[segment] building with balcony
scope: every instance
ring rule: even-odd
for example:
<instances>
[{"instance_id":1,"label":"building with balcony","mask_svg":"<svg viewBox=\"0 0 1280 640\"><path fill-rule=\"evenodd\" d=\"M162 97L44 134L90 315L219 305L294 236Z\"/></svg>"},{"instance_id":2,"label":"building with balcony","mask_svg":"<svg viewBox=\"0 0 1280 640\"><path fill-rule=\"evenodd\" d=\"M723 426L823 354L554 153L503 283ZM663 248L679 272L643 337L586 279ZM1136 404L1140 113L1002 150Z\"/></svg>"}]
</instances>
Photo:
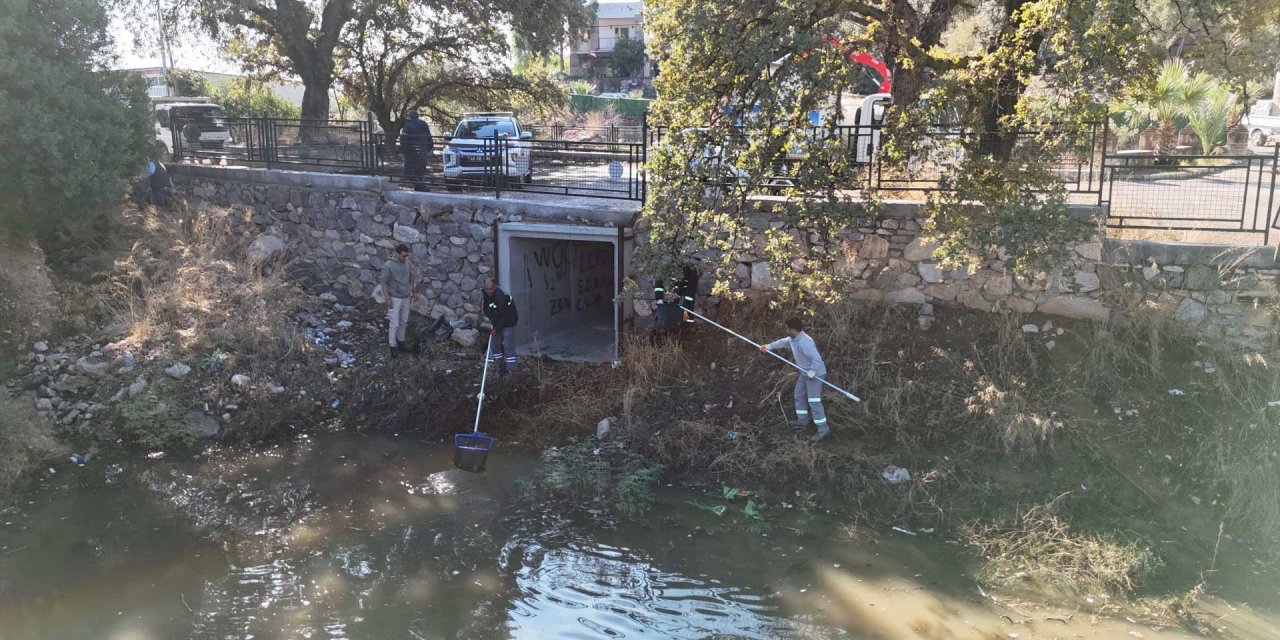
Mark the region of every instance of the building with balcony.
<instances>
[{"instance_id":1,"label":"building with balcony","mask_svg":"<svg viewBox=\"0 0 1280 640\"><path fill-rule=\"evenodd\" d=\"M651 92L655 66L646 54L635 73L619 77L609 63L619 42L627 41L644 43L646 39L644 31L644 2L634 1L613 1L605 0L598 3L596 19L586 39L572 44L569 60L569 76L574 79L581 79L594 82L599 93L637 91Z\"/></svg>"}]
</instances>

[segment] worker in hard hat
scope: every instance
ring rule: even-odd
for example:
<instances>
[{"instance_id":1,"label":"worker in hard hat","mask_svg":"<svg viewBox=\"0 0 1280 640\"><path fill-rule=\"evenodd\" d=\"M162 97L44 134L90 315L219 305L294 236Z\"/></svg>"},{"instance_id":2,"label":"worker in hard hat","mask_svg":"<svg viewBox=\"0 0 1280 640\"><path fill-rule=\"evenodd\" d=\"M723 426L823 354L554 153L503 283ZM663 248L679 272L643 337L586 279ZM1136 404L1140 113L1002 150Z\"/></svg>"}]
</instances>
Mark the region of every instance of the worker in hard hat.
<instances>
[{"instance_id":1,"label":"worker in hard hat","mask_svg":"<svg viewBox=\"0 0 1280 640\"><path fill-rule=\"evenodd\" d=\"M804 330L803 320L797 316L786 320L786 330L789 336L758 347L761 352L775 351L789 345L791 349L794 363L804 371L798 375L794 389L794 395L796 418L790 425L797 430L803 430L808 426L811 416L817 429L816 434L811 438L814 444L828 437L830 431L821 396L823 384L820 380L824 378L827 372L822 358L813 339Z\"/></svg>"}]
</instances>

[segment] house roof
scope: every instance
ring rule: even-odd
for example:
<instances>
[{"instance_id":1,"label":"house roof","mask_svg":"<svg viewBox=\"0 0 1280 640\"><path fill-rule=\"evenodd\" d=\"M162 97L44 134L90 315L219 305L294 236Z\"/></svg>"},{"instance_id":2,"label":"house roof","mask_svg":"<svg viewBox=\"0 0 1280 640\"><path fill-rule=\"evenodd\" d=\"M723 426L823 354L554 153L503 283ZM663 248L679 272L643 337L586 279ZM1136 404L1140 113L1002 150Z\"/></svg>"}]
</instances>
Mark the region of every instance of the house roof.
<instances>
[{"instance_id":1,"label":"house roof","mask_svg":"<svg viewBox=\"0 0 1280 640\"><path fill-rule=\"evenodd\" d=\"M597 19L615 19L640 18L643 10L643 2L602 2L598 4Z\"/></svg>"}]
</instances>

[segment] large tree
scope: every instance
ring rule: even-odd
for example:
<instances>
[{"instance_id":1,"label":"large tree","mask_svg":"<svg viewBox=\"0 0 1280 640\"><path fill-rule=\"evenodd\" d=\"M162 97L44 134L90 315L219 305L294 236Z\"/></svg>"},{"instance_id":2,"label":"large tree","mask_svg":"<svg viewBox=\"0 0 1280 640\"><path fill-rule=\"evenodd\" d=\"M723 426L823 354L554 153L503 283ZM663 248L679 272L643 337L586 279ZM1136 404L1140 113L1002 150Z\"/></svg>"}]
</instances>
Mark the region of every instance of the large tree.
<instances>
[{"instance_id":1,"label":"large tree","mask_svg":"<svg viewBox=\"0 0 1280 640\"><path fill-rule=\"evenodd\" d=\"M537 52L548 52L563 42L570 30L583 28L587 13L579 0L464 0L456 3L437 0L195 0L168 4L166 22L174 31L178 25L199 24L204 31L264 71L278 71L299 77L305 88L302 107L302 119L322 120L328 117L329 96L339 64L338 54L344 38L354 28L365 29L387 17L403 19L399 25L389 25L403 40L409 64L436 52L435 45L448 52L453 40L441 32L419 33L410 28L423 16L445 14L466 17L465 27L472 30L484 27L495 30L510 29ZM137 25L145 24L152 0L116 0L132 7Z\"/></svg>"},{"instance_id":2,"label":"large tree","mask_svg":"<svg viewBox=\"0 0 1280 640\"><path fill-rule=\"evenodd\" d=\"M476 7L454 2L397 1L384 3L372 11L362 14L345 33L339 48L339 80L344 91L371 111L392 140L403 125L405 111L416 108L440 120L451 119L459 108L509 104L514 93L551 105L563 102L562 91L546 78L512 74L505 62L510 51L508 28L515 29L523 50L538 54L554 46L557 40L549 34L577 34L586 26L587 10L576 0L544 0L487 3L484 20L475 13Z\"/></svg>"},{"instance_id":3,"label":"large tree","mask_svg":"<svg viewBox=\"0 0 1280 640\"><path fill-rule=\"evenodd\" d=\"M145 87L140 77L105 70L111 62L107 15L95 0L0 0L0 225L10 230L41 231L84 218L119 200L130 177L138 175L153 143Z\"/></svg>"},{"instance_id":4,"label":"large tree","mask_svg":"<svg viewBox=\"0 0 1280 640\"><path fill-rule=\"evenodd\" d=\"M1078 228L1065 208L1065 194L1052 178L1050 160L1081 142L1066 125L1030 144L1014 131L1045 129L1047 123L1079 124L1103 116L1104 97L1118 93L1127 79L1147 73L1159 49L1142 23L1141 0L1002 0L998 2L789 0L767 3L707 3L696 0L655 0L646 13L661 67L656 83L660 97L652 117L677 132L706 127L698 136L674 136L651 154L650 201L644 213L654 239L644 256L660 264L691 250L727 257L743 250L754 205L749 198L774 171L775 162L785 150L804 150L791 178L797 196L782 215L791 223L814 225L822 235L873 214L874 201L854 197L867 171L856 164L840 135L810 135L806 116L816 109L828 113L824 126L836 125L832 94L852 88L863 75L848 55L861 50L882 57L894 71L894 99L885 133L887 169L907 172L920 154L945 145L948 156L961 157L937 177L943 188L925 201L926 232L942 241L943 252L961 261L1001 246L1011 267L1034 266ZM782 276L801 274L820 278L831 269L815 269L814 259L795 262L797 238L778 232L770 241L770 255ZM978 15L983 21L981 34L965 33L967 45L948 48L952 25ZM723 164L732 164L740 175L708 198L707 182L723 179ZM724 141L725 163L698 162L707 144ZM938 120L969 135L939 137ZM731 274L732 258L728 257L722 273Z\"/></svg>"}]
</instances>

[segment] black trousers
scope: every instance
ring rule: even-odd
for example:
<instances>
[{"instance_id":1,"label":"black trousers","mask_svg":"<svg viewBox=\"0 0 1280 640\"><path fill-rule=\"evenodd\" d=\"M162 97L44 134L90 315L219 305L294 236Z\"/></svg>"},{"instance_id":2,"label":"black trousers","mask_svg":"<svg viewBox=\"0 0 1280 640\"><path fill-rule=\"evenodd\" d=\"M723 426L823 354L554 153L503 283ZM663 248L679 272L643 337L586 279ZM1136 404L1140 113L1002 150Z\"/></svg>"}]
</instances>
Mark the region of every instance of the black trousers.
<instances>
[{"instance_id":1,"label":"black trousers","mask_svg":"<svg viewBox=\"0 0 1280 640\"><path fill-rule=\"evenodd\" d=\"M404 176L405 180L412 183L416 191L426 191L426 185L424 180L428 161L427 154L411 153L405 155L404 172Z\"/></svg>"}]
</instances>

